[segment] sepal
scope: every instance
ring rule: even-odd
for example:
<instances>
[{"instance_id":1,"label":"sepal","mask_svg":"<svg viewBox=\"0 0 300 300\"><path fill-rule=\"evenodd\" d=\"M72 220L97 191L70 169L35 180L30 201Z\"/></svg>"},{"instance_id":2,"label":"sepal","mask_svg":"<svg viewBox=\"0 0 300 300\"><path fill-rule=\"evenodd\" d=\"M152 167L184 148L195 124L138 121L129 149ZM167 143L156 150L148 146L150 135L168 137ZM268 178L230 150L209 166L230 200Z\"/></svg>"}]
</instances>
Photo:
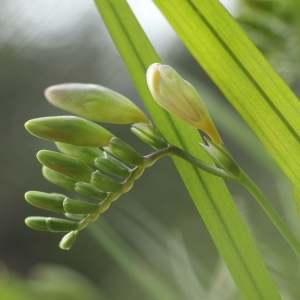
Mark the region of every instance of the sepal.
<instances>
[{"instance_id":1,"label":"sepal","mask_svg":"<svg viewBox=\"0 0 300 300\"><path fill-rule=\"evenodd\" d=\"M231 155L224 144L219 145L215 144L211 139L205 138L209 146L203 145L205 144L200 144L200 145L209 155L217 165L221 168L227 173L235 178L239 178L242 172L240 168Z\"/></svg>"},{"instance_id":2,"label":"sepal","mask_svg":"<svg viewBox=\"0 0 300 300\"><path fill-rule=\"evenodd\" d=\"M81 182L77 182L75 185L75 191L83 195L98 199L99 200L103 200L107 197L107 193L103 191L100 190L91 184L89 184Z\"/></svg>"},{"instance_id":3,"label":"sepal","mask_svg":"<svg viewBox=\"0 0 300 300\"><path fill-rule=\"evenodd\" d=\"M134 149L126 143L120 139L116 137L113 137L109 142L107 147L104 147L104 150L109 153L113 155L123 161L127 163L135 166L139 166L143 167L145 164L145 158L142 156Z\"/></svg>"},{"instance_id":4,"label":"sepal","mask_svg":"<svg viewBox=\"0 0 300 300\"><path fill-rule=\"evenodd\" d=\"M130 168L129 168L118 160L107 153L105 151L103 157L99 157L95 159L94 164L97 168L110 174L112 174L125 179L126 178L130 175Z\"/></svg>"},{"instance_id":5,"label":"sepal","mask_svg":"<svg viewBox=\"0 0 300 300\"><path fill-rule=\"evenodd\" d=\"M76 222L64 219L56 218L48 217L50 218L46 218L46 225L50 232L66 232L76 230L78 229L78 223Z\"/></svg>"},{"instance_id":6,"label":"sepal","mask_svg":"<svg viewBox=\"0 0 300 300\"><path fill-rule=\"evenodd\" d=\"M152 147L157 150L160 150L168 147L168 143L167 142L164 138L159 131L150 124L140 123L136 123L131 126L131 131L141 139Z\"/></svg>"},{"instance_id":7,"label":"sepal","mask_svg":"<svg viewBox=\"0 0 300 300\"><path fill-rule=\"evenodd\" d=\"M93 214L98 212L99 210L99 205L82 201L78 200L76 200L66 197L64 200L63 205L65 212L73 214Z\"/></svg>"},{"instance_id":8,"label":"sepal","mask_svg":"<svg viewBox=\"0 0 300 300\"><path fill-rule=\"evenodd\" d=\"M103 152L98 148L94 147L79 147L68 144L56 142L55 144L59 151L63 153L72 157L74 157L89 165L93 165L95 158L103 156Z\"/></svg>"},{"instance_id":9,"label":"sepal","mask_svg":"<svg viewBox=\"0 0 300 300\"><path fill-rule=\"evenodd\" d=\"M123 191L123 184L119 183L107 176L103 174L98 171L96 171L92 174L92 178L91 182L95 187L107 192L118 193L122 193Z\"/></svg>"}]
</instances>

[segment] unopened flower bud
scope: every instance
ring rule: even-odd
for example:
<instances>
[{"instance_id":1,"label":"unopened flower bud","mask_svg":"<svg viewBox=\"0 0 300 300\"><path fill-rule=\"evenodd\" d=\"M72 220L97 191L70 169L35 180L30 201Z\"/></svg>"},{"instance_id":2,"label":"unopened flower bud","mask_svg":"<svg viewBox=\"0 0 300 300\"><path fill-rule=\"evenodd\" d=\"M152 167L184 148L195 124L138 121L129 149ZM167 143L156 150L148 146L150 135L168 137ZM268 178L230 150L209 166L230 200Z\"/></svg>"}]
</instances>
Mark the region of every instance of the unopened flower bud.
<instances>
[{"instance_id":1,"label":"unopened flower bud","mask_svg":"<svg viewBox=\"0 0 300 300\"><path fill-rule=\"evenodd\" d=\"M86 84L70 83L66 84L55 85L46 89L45 96L50 103L64 110L93 121L118 124L128 124L138 122L143 122L148 123L149 121L142 111L131 101L122 95L102 86L91 84Z\"/></svg>"},{"instance_id":2,"label":"unopened flower bud","mask_svg":"<svg viewBox=\"0 0 300 300\"><path fill-rule=\"evenodd\" d=\"M27 226L35 230L44 231L49 231L48 227L46 225L46 219L48 218L44 217L33 216L25 219L25 222Z\"/></svg>"},{"instance_id":3,"label":"unopened flower bud","mask_svg":"<svg viewBox=\"0 0 300 300\"><path fill-rule=\"evenodd\" d=\"M84 201L76 200L66 197L63 203L63 206L64 208L67 213L76 214L93 214L98 212L99 208L99 207L97 204L85 202Z\"/></svg>"},{"instance_id":4,"label":"unopened flower bud","mask_svg":"<svg viewBox=\"0 0 300 300\"><path fill-rule=\"evenodd\" d=\"M46 217L46 225L49 230L49 231L56 232L66 232L76 230L78 229L78 223L76 222L64 219L48 217L47 219Z\"/></svg>"},{"instance_id":5,"label":"unopened flower bud","mask_svg":"<svg viewBox=\"0 0 300 300\"><path fill-rule=\"evenodd\" d=\"M222 144L222 141L216 128L201 98L193 86L182 78L173 68L167 65L162 65L154 62L147 70L147 84L152 95L156 102L169 112L190 125L204 132L217 144Z\"/></svg>"},{"instance_id":6,"label":"unopened flower bud","mask_svg":"<svg viewBox=\"0 0 300 300\"><path fill-rule=\"evenodd\" d=\"M55 142L56 146L62 153L63 153L76 158L89 165L93 165L95 158L103 156L103 152L98 148L94 147L79 147L68 144Z\"/></svg>"},{"instance_id":7,"label":"unopened flower bud","mask_svg":"<svg viewBox=\"0 0 300 300\"><path fill-rule=\"evenodd\" d=\"M59 244L59 247L63 250L69 250L71 248L75 241L78 235L78 231L76 230L77 231L72 231L67 234L64 236Z\"/></svg>"},{"instance_id":8,"label":"unopened flower bud","mask_svg":"<svg viewBox=\"0 0 300 300\"><path fill-rule=\"evenodd\" d=\"M51 194L42 192L34 191L30 191L26 193L25 194L25 198L27 202L34 206L59 213L65 213L63 206L63 202L65 198L66 197L56 194Z\"/></svg>"},{"instance_id":9,"label":"unopened flower bud","mask_svg":"<svg viewBox=\"0 0 300 300\"><path fill-rule=\"evenodd\" d=\"M118 160L110 155L108 153L104 152L104 156L96 158L94 162L95 166L101 170L107 172L107 173L115 175L122 178L127 178L130 174L130 170L126 165L122 163Z\"/></svg>"},{"instance_id":10,"label":"unopened flower bud","mask_svg":"<svg viewBox=\"0 0 300 300\"><path fill-rule=\"evenodd\" d=\"M93 185L101 190L108 192L118 193L122 193L123 191L123 186L122 184L117 182L109 177L103 174L98 171L96 171L92 174L92 178L91 182Z\"/></svg>"},{"instance_id":11,"label":"unopened flower bud","mask_svg":"<svg viewBox=\"0 0 300 300\"><path fill-rule=\"evenodd\" d=\"M80 160L70 156L56 152L47 150L42 150L37 153L37 157L40 162L41 163L48 168L70 178L77 181L80 181L89 183L91 175L94 171L94 170Z\"/></svg>"},{"instance_id":12,"label":"unopened flower bud","mask_svg":"<svg viewBox=\"0 0 300 300\"><path fill-rule=\"evenodd\" d=\"M145 158L142 156L134 149L126 143L120 139L119 138L113 137L109 142L107 147L104 147L104 150L125 162L135 166L141 166L141 167L145 165Z\"/></svg>"},{"instance_id":13,"label":"unopened flower bud","mask_svg":"<svg viewBox=\"0 0 300 300\"><path fill-rule=\"evenodd\" d=\"M56 142L60 142L70 144L75 146L92 147L103 147L107 145L109 141L114 135L102 127L90 121L86 120L82 118L71 116L59 116L57 117L48 117L33 119L25 123L25 127L31 134L40 138Z\"/></svg>"},{"instance_id":14,"label":"unopened flower bud","mask_svg":"<svg viewBox=\"0 0 300 300\"><path fill-rule=\"evenodd\" d=\"M157 150L160 150L168 147L168 143L167 142L164 138L159 131L150 124L141 123L137 123L132 125L131 130L132 132L145 142Z\"/></svg>"},{"instance_id":15,"label":"unopened flower bud","mask_svg":"<svg viewBox=\"0 0 300 300\"><path fill-rule=\"evenodd\" d=\"M71 219L80 221L86 218L87 216L88 215L81 214L77 214L65 213L65 215L66 217Z\"/></svg>"},{"instance_id":16,"label":"unopened flower bud","mask_svg":"<svg viewBox=\"0 0 300 300\"><path fill-rule=\"evenodd\" d=\"M95 198L99 200L103 200L107 197L107 193L100 190L91 184L89 184L81 182L77 182L75 186L75 191L83 195L89 196L90 197Z\"/></svg>"},{"instance_id":17,"label":"unopened flower bud","mask_svg":"<svg viewBox=\"0 0 300 300\"><path fill-rule=\"evenodd\" d=\"M200 145L210 156L214 161L217 165L230 175L238 179L241 174L241 170L240 168L231 155L227 149L224 144L218 145L216 144L212 141L207 138L204 140L206 140L209 146L208 146L201 144Z\"/></svg>"},{"instance_id":18,"label":"unopened flower bud","mask_svg":"<svg viewBox=\"0 0 300 300\"><path fill-rule=\"evenodd\" d=\"M69 190L75 190L75 187L76 181L67 177L63 175L44 166L43 165L42 172L44 177L50 182L56 185L60 186Z\"/></svg>"}]
</instances>

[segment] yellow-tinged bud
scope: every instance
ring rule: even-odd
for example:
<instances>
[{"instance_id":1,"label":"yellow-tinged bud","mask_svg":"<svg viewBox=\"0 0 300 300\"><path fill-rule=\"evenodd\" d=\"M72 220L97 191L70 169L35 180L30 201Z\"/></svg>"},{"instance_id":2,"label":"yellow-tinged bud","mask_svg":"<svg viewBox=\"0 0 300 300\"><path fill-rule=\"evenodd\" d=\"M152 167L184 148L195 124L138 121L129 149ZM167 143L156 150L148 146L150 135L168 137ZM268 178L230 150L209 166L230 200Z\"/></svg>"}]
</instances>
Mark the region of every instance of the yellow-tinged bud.
<instances>
[{"instance_id":1,"label":"yellow-tinged bud","mask_svg":"<svg viewBox=\"0 0 300 300\"><path fill-rule=\"evenodd\" d=\"M173 68L167 65L163 65L158 63L154 63L147 69L147 84L152 95L156 102L169 112L190 125L204 132L217 144L222 144L222 140L201 98L193 86L182 78Z\"/></svg>"}]
</instances>

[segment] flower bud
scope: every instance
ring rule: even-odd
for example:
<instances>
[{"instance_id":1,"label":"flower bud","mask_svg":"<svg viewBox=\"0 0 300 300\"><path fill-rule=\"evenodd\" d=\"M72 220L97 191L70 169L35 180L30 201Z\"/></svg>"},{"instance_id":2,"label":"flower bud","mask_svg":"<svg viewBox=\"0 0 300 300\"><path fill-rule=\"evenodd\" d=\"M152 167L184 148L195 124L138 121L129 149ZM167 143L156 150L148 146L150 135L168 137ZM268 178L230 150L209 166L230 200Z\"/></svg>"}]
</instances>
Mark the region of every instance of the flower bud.
<instances>
[{"instance_id":1,"label":"flower bud","mask_svg":"<svg viewBox=\"0 0 300 300\"><path fill-rule=\"evenodd\" d=\"M222 144L222 141L216 128L201 98L193 86L182 78L173 68L167 65L162 65L154 62L147 70L147 83L151 94L156 102L169 112L190 125L205 132L216 144Z\"/></svg>"},{"instance_id":2,"label":"flower bud","mask_svg":"<svg viewBox=\"0 0 300 300\"><path fill-rule=\"evenodd\" d=\"M139 153L126 143L120 139L115 137L113 137L109 142L107 147L104 147L104 150L125 162L135 166L144 166L145 164L145 158L139 154Z\"/></svg>"},{"instance_id":3,"label":"flower bud","mask_svg":"<svg viewBox=\"0 0 300 300\"><path fill-rule=\"evenodd\" d=\"M95 166L101 170L107 172L107 173L115 175L122 178L127 178L130 174L130 170L127 166L108 154L109 153L104 152L104 156L96 158L94 162Z\"/></svg>"},{"instance_id":4,"label":"flower bud","mask_svg":"<svg viewBox=\"0 0 300 300\"><path fill-rule=\"evenodd\" d=\"M205 138L209 146L209 147L205 145L201 144L200 145L210 156L218 166L224 170L225 172L234 177L238 179L241 174L241 170L240 168L224 145L225 144L218 145L216 144L212 141L207 138Z\"/></svg>"},{"instance_id":5,"label":"flower bud","mask_svg":"<svg viewBox=\"0 0 300 300\"><path fill-rule=\"evenodd\" d=\"M59 247L63 250L69 250L71 248L75 241L78 235L78 231L76 230L77 231L72 231L67 234L64 236L59 244Z\"/></svg>"},{"instance_id":6,"label":"flower bud","mask_svg":"<svg viewBox=\"0 0 300 300\"><path fill-rule=\"evenodd\" d=\"M25 198L27 202L34 206L59 213L65 213L63 206L63 202L65 198L64 196L35 191L30 191L26 193L25 194Z\"/></svg>"},{"instance_id":7,"label":"flower bud","mask_svg":"<svg viewBox=\"0 0 300 300\"><path fill-rule=\"evenodd\" d=\"M29 217L25 219L25 222L27 226L33 229L41 231L49 231L49 230L46 225L46 217L42 217L32 216L34 217Z\"/></svg>"},{"instance_id":8,"label":"flower bud","mask_svg":"<svg viewBox=\"0 0 300 300\"><path fill-rule=\"evenodd\" d=\"M74 200L70 198L66 197L63 203L64 210L68 213L75 214L93 214L98 212L99 210L99 206L96 204L86 202L77 200Z\"/></svg>"},{"instance_id":9,"label":"flower bud","mask_svg":"<svg viewBox=\"0 0 300 300\"><path fill-rule=\"evenodd\" d=\"M81 161L75 158L57 152L45 150L42 150L37 153L37 157L40 162L41 163L48 168L70 178L77 181L81 181L89 183L91 174L95 171L87 165Z\"/></svg>"},{"instance_id":10,"label":"flower bud","mask_svg":"<svg viewBox=\"0 0 300 300\"><path fill-rule=\"evenodd\" d=\"M65 215L66 217L74 220L78 220L80 221L86 218L87 216L88 215L81 214L77 214L65 213Z\"/></svg>"},{"instance_id":11,"label":"flower bud","mask_svg":"<svg viewBox=\"0 0 300 300\"><path fill-rule=\"evenodd\" d=\"M98 171L96 171L92 174L92 178L91 182L93 185L101 190L108 192L118 193L122 193L123 189L123 185L117 182L109 177L102 174Z\"/></svg>"},{"instance_id":12,"label":"flower bud","mask_svg":"<svg viewBox=\"0 0 300 300\"><path fill-rule=\"evenodd\" d=\"M90 197L95 198L99 200L103 200L107 197L107 193L100 190L91 184L89 184L81 182L77 182L75 186L75 191L83 195L89 196Z\"/></svg>"},{"instance_id":13,"label":"flower bud","mask_svg":"<svg viewBox=\"0 0 300 300\"><path fill-rule=\"evenodd\" d=\"M159 131L150 124L138 123L132 125L131 130L132 132L145 142L157 150L160 150L168 147L168 143L167 142L164 138Z\"/></svg>"},{"instance_id":14,"label":"flower bud","mask_svg":"<svg viewBox=\"0 0 300 300\"><path fill-rule=\"evenodd\" d=\"M132 102L122 95L102 86L91 84L86 84L71 83L67 84L54 85L46 89L45 94L46 99L52 104L64 110L93 121L118 124L128 124L138 122L143 122L148 123L149 121L142 111Z\"/></svg>"},{"instance_id":15,"label":"flower bud","mask_svg":"<svg viewBox=\"0 0 300 300\"><path fill-rule=\"evenodd\" d=\"M69 178L44 166L43 165L42 172L44 177L50 182L56 185L60 186L69 190L75 190L75 187L76 181Z\"/></svg>"},{"instance_id":16,"label":"flower bud","mask_svg":"<svg viewBox=\"0 0 300 300\"><path fill-rule=\"evenodd\" d=\"M78 223L70 220L55 218L49 217L47 218L46 219L46 225L49 231L56 232L66 232L76 230L78 229Z\"/></svg>"},{"instance_id":17,"label":"flower bud","mask_svg":"<svg viewBox=\"0 0 300 300\"><path fill-rule=\"evenodd\" d=\"M71 116L59 116L57 117L47 117L34 119L29 121L25 123L25 127L31 134L40 138L56 142L60 142L70 144L75 146L92 147L102 147L107 145L109 141L114 135L102 127L94 123L89 121L82 118Z\"/></svg>"},{"instance_id":18,"label":"flower bud","mask_svg":"<svg viewBox=\"0 0 300 300\"><path fill-rule=\"evenodd\" d=\"M94 147L79 147L68 144L55 142L56 146L58 150L65 154L76 158L89 165L93 165L95 158L103 156L103 152L98 148Z\"/></svg>"}]
</instances>

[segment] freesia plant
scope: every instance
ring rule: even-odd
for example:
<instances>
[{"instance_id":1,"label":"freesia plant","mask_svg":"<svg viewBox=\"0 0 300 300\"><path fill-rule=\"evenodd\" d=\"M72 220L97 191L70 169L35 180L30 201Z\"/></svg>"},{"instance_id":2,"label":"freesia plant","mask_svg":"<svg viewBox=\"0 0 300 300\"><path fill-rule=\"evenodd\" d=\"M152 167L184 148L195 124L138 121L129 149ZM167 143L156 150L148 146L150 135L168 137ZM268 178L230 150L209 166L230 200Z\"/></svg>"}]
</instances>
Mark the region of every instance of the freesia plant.
<instances>
[{"instance_id":1,"label":"freesia plant","mask_svg":"<svg viewBox=\"0 0 300 300\"><path fill-rule=\"evenodd\" d=\"M62 249L70 249L80 231L106 211L112 203L125 193L129 192L136 180L161 157L168 155L172 156L187 187L216 245L228 267L244 299L282 299L262 259L248 230L221 179L215 177L237 181L249 190L296 253L300 254L299 242L263 194L238 165L224 144L205 106L196 90L171 67L163 65L125 1L96 0L96 4L153 119L149 120L140 109L125 97L104 87L88 84L64 84L48 88L45 93L46 98L54 105L79 116L50 117L31 120L25 124L27 130L35 136L55 142L61 153L43 150L38 153L37 158L43 165L43 174L50 182L96 200L92 201L80 201L61 194L32 191L26 193L25 197L28 202L40 208L64 214L66 218L30 217L26 219L26 224L33 229L54 232L67 232L59 244ZM172 5L164 0L156 0L155 2L168 18L197 59L203 59L203 66L237 108L263 140L295 184L300 185L292 170L291 159L298 157L293 151L285 161L275 153L290 146L300 147L296 137L295 112L292 107L297 106L291 93L230 18L217 1L175 1L181 9L174 10ZM121 124L132 124L132 132L156 150L143 157L130 145L101 126L91 121ZM272 146L271 132L248 102L243 106L240 99L246 92L250 100L260 99L263 110L269 113L269 120L278 121L273 129L280 133L282 141L275 151ZM199 129L209 136L204 144L195 129ZM182 16L190 22L188 31L179 21ZM198 45L198 40L193 34L201 29L203 42ZM283 109L281 99L289 99L287 109ZM229 67L217 68L225 62ZM117 176L120 180L113 179L110 175ZM286 139L289 132L292 138ZM280 94L276 93L281 86ZM155 105L154 100L162 107ZM219 51L217 56L213 51Z\"/></svg>"}]
</instances>

